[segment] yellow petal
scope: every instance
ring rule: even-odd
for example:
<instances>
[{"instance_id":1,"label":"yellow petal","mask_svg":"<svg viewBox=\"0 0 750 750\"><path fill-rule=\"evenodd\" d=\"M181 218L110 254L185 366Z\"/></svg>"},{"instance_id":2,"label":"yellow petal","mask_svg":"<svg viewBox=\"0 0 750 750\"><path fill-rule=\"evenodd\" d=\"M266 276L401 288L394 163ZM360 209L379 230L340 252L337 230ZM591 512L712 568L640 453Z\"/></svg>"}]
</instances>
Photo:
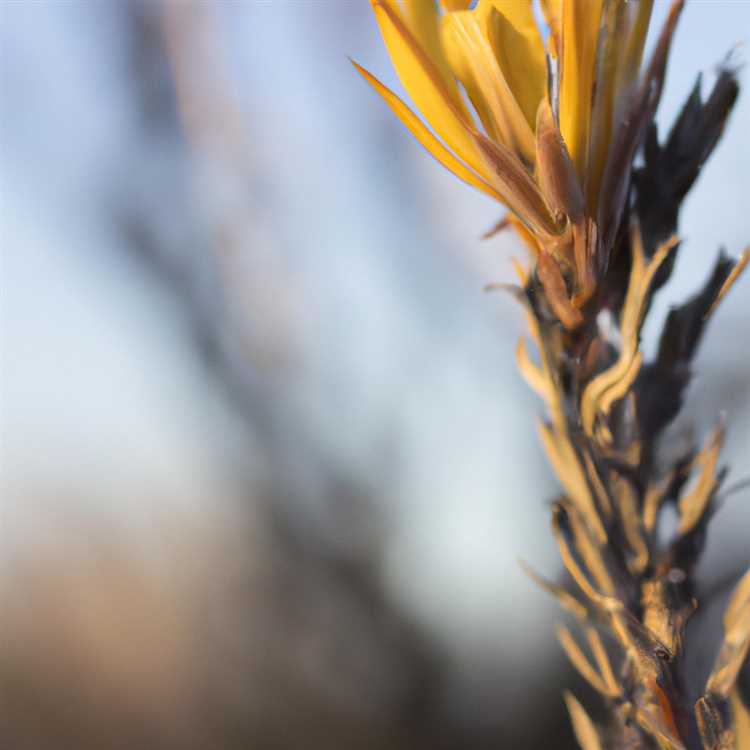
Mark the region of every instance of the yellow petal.
<instances>
[{"instance_id":1,"label":"yellow petal","mask_svg":"<svg viewBox=\"0 0 750 750\"><path fill-rule=\"evenodd\" d=\"M478 11L485 5L491 6L491 10L487 14L487 28L486 32L505 79L530 128L534 129L539 101L544 97L546 89L547 71L544 48L534 16L531 3L523 0L480 0Z\"/></svg>"},{"instance_id":2,"label":"yellow petal","mask_svg":"<svg viewBox=\"0 0 750 750\"><path fill-rule=\"evenodd\" d=\"M562 60L559 109L560 129L582 183L586 174L588 155L593 82L599 29L602 9L602 0L592 0L585 2L578 0L562 0Z\"/></svg>"},{"instance_id":3,"label":"yellow petal","mask_svg":"<svg viewBox=\"0 0 750 750\"><path fill-rule=\"evenodd\" d=\"M385 43L395 68L404 86L419 110L437 134L453 152L476 172L487 180L486 168L467 129L470 124L470 118L464 105L446 85L441 74L417 41L397 9L392 3L373 0L373 7Z\"/></svg>"},{"instance_id":4,"label":"yellow petal","mask_svg":"<svg viewBox=\"0 0 750 750\"><path fill-rule=\"evenodd\" d=\"M443 52L440 32L442 19L434 0L402 0L402 8L401 15L417 42L441 75L446 88L450 91L453 99L461 107L462 102L449 66Z\"/></svg>"},{"instance_id":5,"label":"yellow petal","mask_svg":"<svg viewBox=\"0 0 750 750\"><path fill-rule=\"evenodd\" d=\"M471 0L440 0L441 5L445 11L449 12L452 11L456 11L465 10L469 8L471 4Z\"/></svg>"},{"instance_id":6,"label":"yellow petal","mask_svg":"<svg viewBox=\"0 0 750 750\"><path fill-rule=\"evenodd\" d=\"M444 53L453 73L461 83L487 134L492 140L502 140L507 143L510 141L510 133L501 109L498 114L493 114L491 102L497 99L493 86L489 100L484 97L480 82L489 78L482 64L474 62L456 21L457 13L452 13L445 16L442 23L442 38ZM490 67L495 64L489 61ZM460 14L472 16L474 14Z\"/></svg>"},{"instance_id":7,"label":"yellow petal","mask_svg":"<svg viewBox=\"0 0 750 750\"><path fill-rule=\"evenodd\" d=\"M487 34L486 23L477 10L456 12L445 15L443 25L443 41L447 56L456 74L468 92L491 138L502 141L505 145L522 156L527 163L534 163L534 143L533 132L505 78ZM491 8L491 12L497 15L497 11Z\"/></svg>"},{"instance_id":8,"label":"yellow petal","mask_svg":"<svg viewBox=\"0 0 750 750\"><path fill-rule=\"evenodd\" d=\"M422 122L405 104L402 100L365 69L352 60L352 63L358 71L383 98L400 119L429 153L439 162L459 178L498 201L502 202L502 198L499 193L478 176L452 154L426 127Z\"/></svg>"}]
</instances>

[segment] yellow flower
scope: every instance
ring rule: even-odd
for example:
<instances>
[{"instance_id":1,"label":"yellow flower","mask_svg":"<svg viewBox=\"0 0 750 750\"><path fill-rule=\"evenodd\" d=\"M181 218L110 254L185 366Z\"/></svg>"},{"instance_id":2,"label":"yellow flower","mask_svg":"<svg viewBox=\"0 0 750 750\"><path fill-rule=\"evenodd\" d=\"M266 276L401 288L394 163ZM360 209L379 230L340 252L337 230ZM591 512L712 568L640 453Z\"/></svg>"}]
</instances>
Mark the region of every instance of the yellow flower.
<instances>
[{"instance_id":1,"label":"yellow flower","mask_svg":"<svg viewBox=\"0 0 750 750\"><path fill-rule=\"evenodd\" d=\"M460 178L510 208L510 219L538 258L542 281L560 319L571 328L581 319L576 308L593 292L597 269L604 267L625 200L632 158L658 101L670 39L683 1L675 1L652 60L641 80L638 73L654 0L541 0L548 32L546 46L529 0L479 0L471 10L469 0L429 0L370 0L396 72L423 119L417 116L401 99L361 66L354 64L420 142L441 163ZM574 298L568 301L564 273L573 277Z\"/></svg>"}]
</instances>

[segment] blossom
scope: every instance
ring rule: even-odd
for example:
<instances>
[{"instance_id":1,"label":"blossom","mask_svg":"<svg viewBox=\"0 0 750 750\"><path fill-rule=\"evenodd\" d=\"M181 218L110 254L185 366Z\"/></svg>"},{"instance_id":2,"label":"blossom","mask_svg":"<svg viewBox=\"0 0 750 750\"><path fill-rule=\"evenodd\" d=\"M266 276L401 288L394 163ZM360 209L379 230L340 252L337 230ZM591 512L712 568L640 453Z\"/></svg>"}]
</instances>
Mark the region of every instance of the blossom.
<instances>
[{"instance_id":1,"label":"blossom","mask_svg":"<svg viewBox=\"0 0 750 750\"><path fill-rule=\"evenodd\" d=\"M531 0L479 0L472 9L469 0L441 0L440 9L433 0L372 0L374 12L396 72L422 118L368 71L353 63L424 147L453 174L509 208L509 218L536 258L541 280L558 318L570 329L581 323L580 307L594 293L596 280L606 269L627 196L630 165L659 100L671 37L684 2L675 1L649 64L641 74L641 63L654 0L545 0L541 3L547 28L538 26Z\"/></svg>"}]
</instances>

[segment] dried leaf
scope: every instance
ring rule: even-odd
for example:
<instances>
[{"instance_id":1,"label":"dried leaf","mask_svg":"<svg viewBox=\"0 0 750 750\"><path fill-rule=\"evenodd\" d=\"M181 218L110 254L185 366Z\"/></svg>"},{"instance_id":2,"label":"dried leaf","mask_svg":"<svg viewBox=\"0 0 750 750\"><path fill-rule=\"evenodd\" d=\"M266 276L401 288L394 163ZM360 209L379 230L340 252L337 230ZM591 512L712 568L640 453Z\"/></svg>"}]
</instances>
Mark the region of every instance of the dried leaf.
<instances>
[{"instance_id":1,"label":"dried leaf","mask_svg":"<svg viewBox=\"0 0 750 750\"><path fill-rule=\"evenodd\" d=\"M634 362L638 357L639 334L649 299L650 284L660 265L679 241L673 236L663 244L649 261L645 261L639 232L636 226L631 243L633 260L629 286L621 315L620 330L622 341L622 349L618 360L609 368L591 380L584 390L581 400L581 419L583 427L588 435L593 435L594 421L598 412L602 409L602 402L608 390L615 388L615 396L620 392L623 379L627 383L632 382ZM604 403L611 406L611 400Z\"/></svg>"},{"instance_id":2,"label":"dried leaf","mask_svg":"<svg viewBox=\"0 0 750 750\"><path fill-rule=\"evenodd\" d=\"M566 626L562 625L558 625L556 633L559 642L573 665L578 671L589 683L593 688L605 696L613 698L619 696L619 691L613 690L607 682L590 663Z\"/></svg>"},{"instance_id":3,"label":"dried leaf","mask_svg":"<svg viewBox=\"0 0 750 750\"><path fill-rule=\"evenodd\" d=\"M557 316L566 328L573 329L582 323L583 319L581 312L571 303L563 277L557 262L550 253L543 251L538 256L537 272L544 289L548 302Z\"/></svg>"},{"instance_id":4,"label":"dried leaf","mask_svg":"<svg viewBox=\"0 0 750 750\"><path fill-rule=\"evenodd\" d=\"M705 513L718 482L716 472L719 452L723 442L724 428L722 423L711 432L704 447L696 456L693 463L699 467L699 474L696 482L679 500L679 509L680 519L678 527L678 534L685 535L697 525Z\"/></svg>"},{"instance_id":5,"label":"dried leaf","mask_svg":"<svg viewBox=\"0 0 750 750\"><path fill-rule=\"evenodd\" d=\"M602 750L602 746L601 741L592 721L576 698L570 692L564 691L564 699L569 712L577 740L582 750Z\"/></svg>"},{"instance_id":6,"label":"dried leaf","mask_svg":"<svg viewBox=\"0 0 750 750\"><path fill-rule=\"evenodd\" d=\"M734 688L738 675L750 648L750 571L748 571L736 586L724 617L725 634L720 651L706 685L706 692L727 699Z\"/></svg>"},{"instance_id":7,"label":"dried leaf","mask_svg":"<svg viewBox=\"0 0 750 750\"><path fill-rule=\"evenodd\" d=\"M523 571L538 585L543 589L555 597L560 603L562 607L582 621L588 618L588 608L563 587L549 580L542 576L523 560L518 560Z\"/></svg>"}]
</instances>

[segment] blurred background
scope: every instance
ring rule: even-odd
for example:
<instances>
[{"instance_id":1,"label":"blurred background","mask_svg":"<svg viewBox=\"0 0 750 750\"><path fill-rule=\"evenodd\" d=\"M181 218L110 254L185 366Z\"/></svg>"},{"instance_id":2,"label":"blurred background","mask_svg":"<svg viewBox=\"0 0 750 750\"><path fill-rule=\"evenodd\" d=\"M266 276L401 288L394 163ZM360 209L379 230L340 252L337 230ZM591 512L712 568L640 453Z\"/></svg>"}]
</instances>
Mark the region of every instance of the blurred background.
<instances>
[{"instance_id":1,"label":"blurred background","mask_svg":"<svg viewBox=\"0 0 750 750\"><path fill-rule=\"evenodd\" d=\"M353 0L5 2L0 3L1 215L0 432L0 742L13 750L57 748L572 748L560 692L565 686L587 695L560 655L552 630L561 613L518 569L519 556L554 578L560 566L548 529L548 504L557 487L536 440L534 421L542 407L514 370L513 351L525 321L510 297L481 292L488 282L512 280L511 255L523 253L510 235L479 239L503 211L434 164L351 68L349 54L400 91L367 3ZM685 242L674 279L659 299L645 333L649 352L668 307L700 286L720 244L736 255L748 241L750 97L744 94L722 142L686 205L681 228ZM702 350L682 426L700 435L722 410L728 413L730 482L746 477L750 452L750 363L746 346L750 287L745 279L719 310ZM718 62L750 33L750 2L693 0L680 23L659 118L663 133L701 71L710 85ZM700 585L720 592L749 558L750 492L731 494L714 524ZM655 12L657 29L669 4L659 1Z\"/></svg>"}]
</instances>

